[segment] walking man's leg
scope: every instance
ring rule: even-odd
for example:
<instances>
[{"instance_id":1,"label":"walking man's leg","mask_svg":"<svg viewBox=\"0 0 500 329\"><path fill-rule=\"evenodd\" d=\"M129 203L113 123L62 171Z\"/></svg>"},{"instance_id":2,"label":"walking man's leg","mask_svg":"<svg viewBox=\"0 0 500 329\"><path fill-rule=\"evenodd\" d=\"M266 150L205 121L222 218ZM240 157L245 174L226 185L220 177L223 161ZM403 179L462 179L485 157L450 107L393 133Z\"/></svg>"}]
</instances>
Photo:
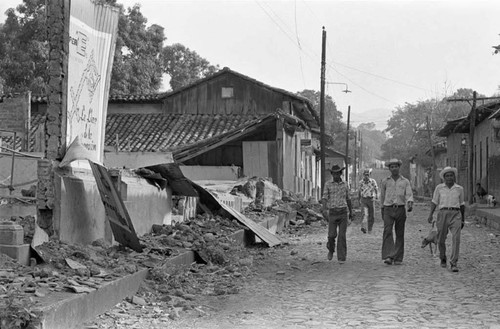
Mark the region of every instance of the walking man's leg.
<instances>
[{"instance_id":1,"label":"walking man's leg","mask_svg":"<svg viewBox=\"0 0 500 329\"><path fill-rule=\"evenodd\" d=\"M367 199L362 197L360 201L361 207L362 207L363 217L361 224L361 231L364 233L366 233L369 212L368 208Z\"/></svg>"},{"instance_id":2,"label":"walking man's leg","mask_svg":"<svg viewBox=\"0 0 500 329\"><path fill-rule=\"evenodd\" d=\"M446 239L448 232L448 228L446 216L446 213L439 211L436 221L437 231L438 246L439 252L439 256L441 260L441 267L446 267L446 260L447 262L446 253Z\"/></svg>"},{"instance_id":3,"label":"walking man's leg","mask_svg":"<svg viewBox=\"0 0 500 329\"><path fill-rule=\"evenodd\" d=\"M374 203L373 199L371 199L368 204L368 233L371 233L374 223Z\"/></svg>"},{"instance_id":4,"label":"walking man's leg","mask_svg":"<svg viewBox=\"0 0 500 329\"><path fill-rule=\"evenodd\" d=\"M403 261L404 253L404 238L405 228L406 216L406 212L405 208L396 208L395 213L396 213L395 224L395 233L396 237L395 241L394 262L399 265Z\"/></svg>"},{"instance_id":5,"label":"walking man's leg","mask_svg":"<svg viewBox=\"0 0 500 329\"><path fill-rule=\"evenodd\" d=\"M458 211L450 220L450 224L449 229L452 235L452 250L450 259L451 271L458 272L457 264L459 256L460 241L461 231L461 216Z\"/></svg>"},{"instance_id":6,"label":"walking man's leg","mask_svg":"<svg viewBox=\"0 0 500 329\"><path fill-rule=\"evenodd\" d=\"M328 234L327 249L329 250L327 258L330 260L333 258L333 254L335 251L335 246L337 234L337 224L335 216L334 211L330 209L328 213Z\"/></svg>"},{"instance_id":7,"label":"walking man's leg","mask_svg":"<svg viewBox=\"0 0 500 329\"><path fill-rule=\"evenodd\" d=\"M346 238L347 222L347 211L343 212L341 212L338 219L338 229L339 229L337 245L337 255L338 261L342 262L346 260L347 248Z\"/></svg>"},{"instance_id":8,"label":"walking man's leg","mask_svg":"<svg viewBox=\"0 0 500 329\"><path fill-rule=\"evenodd\" d=\"M394 212L392 208L388 207L384 209L384 217L383 215L384 226L382 246L382 258L386 263L391 264L394 257L394 241L393 236L394 216Z\"/></svg>"}]
</instances>

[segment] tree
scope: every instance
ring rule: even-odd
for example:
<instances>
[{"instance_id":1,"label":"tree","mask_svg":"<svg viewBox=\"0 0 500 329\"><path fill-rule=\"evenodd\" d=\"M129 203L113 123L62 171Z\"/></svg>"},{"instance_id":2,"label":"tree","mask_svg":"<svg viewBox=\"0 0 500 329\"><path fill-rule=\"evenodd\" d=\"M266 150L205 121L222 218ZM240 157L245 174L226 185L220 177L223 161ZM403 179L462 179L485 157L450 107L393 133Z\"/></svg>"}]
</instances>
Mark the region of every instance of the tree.
<instances>
[{"instance_id":1,"label":"tree","mask_svg":"<svg viewBox=\"0 0 500 329\"><path fill-rule=\"evenodd\" d=\"M127 10L115 0L99 0L119 7L120 13L117 38L110 87L110 94L143 94L156 93L160 89L164 72L171 75L171 84L174 89L219 70L217 66L211 65L207 60L180 44L164 47L164 28L158 25L147 26L147 20L140 11L140 5L135 5ZM30 90L35 94L47 94L48 72L48 51L47 32L45 9L46 0L25 0L15 9L11 8L6 12L7 18L4 24L0 24L0 92L11 93Z\"/></svg>"},{"instance_id":2,"label":"tree","mask_svg":"<svg viewBox=\"0 0 500 329\"><path fill-rule=\"evenodd\" d=\"M9 93L20 92L30 90L34 93L46 93L46 81L48 81L48 71L47 67L48 59L48 46L46 29L45 0L25 0L22 4L18 5L15 11L12 7L6 11L7 18L4 24L0 25L0 79L5 93Z\"/></svg>"},{"instance_id":3,"label":"tree","mask_svg":"<svg viewBox=\"0 0 500 329\"><path fill-rule=\"evenodd\" d=\"M375 129L376 125L372 122L368 123L362 123L356 128L360 131L362 139L361 151L362 155L362 161L368 166L372 166L376 159L381 159L382 155L381 147L385 142L387 138L384 132Z\"/></svg>"},{"instance_id":4,"label":"tree","mask_svg":"<svg viewBox=\"0 0 500 329\"><path fill-rule=\"evenodd\" d=\"M149 27L146 26L147 20L140 11L140 5L136 4L132 8L128 8L126 14L122 5L117 5L120 9L120 14L118 30L110 88L110 94L148 94L157 92L161 86L162 80L162 67L161 54L165 38L163 27L154 24Z\"/></svg>"},{"instance_id":5,"label":"tree","mask_svg":"<svg viewBox=\"0 0 500 329\"><path fill-rule=\"evenodd\" d=\"M170 76L170 84L172 89L176 90L195 81L212 74L219 70L219 66L210 65L209 61L203 58L193 51L181 44L177 43L170 46L164 47L162 51L163 64L164 72Z\"/></svg>"},{"instance_id":6,"label":"tree","mask_svg":"<svg viewBox=\"0 0 500 329\"><path fill-rule=\"evenodd\" d=\"M331 96L327 95L325 97L325 107L324 111L325 117L325 133L332 137L333 141L331 144L327 138L327 146L330 146L339 151L345 149L346 123L342 122L342 112L338 111L335 103ZM304 91L297 92L297 94L310 100L313 106L313 110L320 116L320 100L321 94L319 91L309 90L302 90ZM351 139L353 138L353 134L351 134Z\"/></svg>"}]
</instances>

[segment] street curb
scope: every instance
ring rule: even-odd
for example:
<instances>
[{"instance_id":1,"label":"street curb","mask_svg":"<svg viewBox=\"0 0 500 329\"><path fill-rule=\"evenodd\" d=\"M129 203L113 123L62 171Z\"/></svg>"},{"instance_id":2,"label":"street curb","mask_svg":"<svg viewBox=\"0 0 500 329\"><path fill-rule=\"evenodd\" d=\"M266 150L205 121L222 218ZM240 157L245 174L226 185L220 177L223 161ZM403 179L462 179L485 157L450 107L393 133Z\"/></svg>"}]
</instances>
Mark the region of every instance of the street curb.
<instances>
[{"instance_id":1,"label":"street curb","mask_svg":"<svg viewBox=\"0 0 500 329\"><path fill-rule=\"evenodd\" d=\"M492 210L496 208L489 209L487 208L477 208L475 211L476 216L478 216L484 219L484 223L481 223L488 227L493 228L497 230L500 230L500 214L498 210Z\"/></svg>"},{"instance_id":2,"label":"street curb","mask_svg":"<svg viewBox=\"0 0 500 329\"><path fill-rule=\"evenodd\" d=\"M37 329L65 329L78 328L84 323L93 320L97 316L112 308L127 297L133 296L139 289L141 285L148 275L149 269L142 269L135 273L106 283L98 289L87 294L59 293L52 295L49 300L43 301L45 305L34 309L35 312L39 311L41 313L38 323ZM188 250L170 259L167 263L174 266L187 266L199 260L200 258L195 251ZM227 236L239 244L245 246L252 245L255 241L255 235L250 229L241 229ZM286 222L280 220L277 226L281 229L287 226ZM265 227L271 226L265 221L259 224ZM272 225L276 225L273 221Z\"/></svg>"},{"instance_id":3,"label":"street curb","mask_svg":"<svg viewBox=\"0 0 500 329\"><path fill-rule=\"evenodd\" d=\"M137 272L113 281L106 283L98 289L87 294L82 294L60 293L50 296L49 301L45 301L46 306L33 310L42 312L38 328L43 329L63 329L76 328L80 326L85 322L94 318L98 315L113 307L125 298L135 294L146 277L148 273L149 269L142 269Z\"/></svg>"}]
</instances>

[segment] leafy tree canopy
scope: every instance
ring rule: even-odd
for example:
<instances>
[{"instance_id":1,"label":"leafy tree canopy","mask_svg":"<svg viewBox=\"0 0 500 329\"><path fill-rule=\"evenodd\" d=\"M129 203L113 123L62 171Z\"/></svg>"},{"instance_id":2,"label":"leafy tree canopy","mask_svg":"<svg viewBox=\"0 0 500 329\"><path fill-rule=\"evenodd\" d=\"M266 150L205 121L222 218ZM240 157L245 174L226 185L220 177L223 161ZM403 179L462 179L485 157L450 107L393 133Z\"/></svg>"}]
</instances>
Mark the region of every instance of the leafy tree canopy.
<instances>
[{"instance_id":1,"label":"leafy tree canopy","mask_svg":"<svg viewBox=\"0 0 500 329\"><path fill-rule=\"evenodd\" d=\"M332 97L328 95L325 95L325 107L324 111L325 115L325 133L331 137L331 139L327 138L326 141L327 146L329 146L339 151L345 149L345 140L347 125L342 120L342 112L338 111L335 103ZM310 100L313 106L313 110L320 116L320 100L321 94L319 91L311 90L302 90L304 91L297 92L297 94ZM352 139L353 134L349 135Z\"/></svg>"},{"instance_id":2,"label":"leafy tree canopy","mask_svg":"<svg viewBox=\"0 0 500 329\"><path fill-rule=\"evenodd\" d=\"M448 102L447 99L466 98L471 98L473 93L472 89L460 88L452 96L444 98L440 100L434 99L430 99L413 104L407 103L402 106L398 106L388 121L388 126L386 130L390 136L382 146L382 155L384 159L395 158L400 158L406 165L409 159L415 160L427 167L431 167L433 163L430 154L431 147L444 139L436 136L436 132L443 128L445 122L465 116L470 112L470 105L466 102ZM403 166L403 174L408 175L408 166ZM430 130L431 136L431 140L429 140L428 128ZM427 117L429 121L429 126L427 126Z\"/></svg>"},{"instance_id":3,"label":"leafy tree canopy","mask_svg":"<svg viewBox=\"0 0 500 329\"><path fill-rule=\"evenodd\" d=\"M387 139L387 137L385 133L379 130L376 130L376 125L372 122L368 123L364 123L360 124L357 128L360 133L362 141L361 146L362 162L368 167L373 166L376 159L381 159L382 155L381 147Z\"/></svg>"},{"instance_id":4,"label":"leafy tree canopy","mask_svg":"<svg viewBox=\"0 0 500 329\"><path fill-rule=\"evenodd\" d=\"M164 71L170 76L170 84L173 90L176 90L195 81L212 74L216 72L220 69L218 65L216 66L212 65L205 59L200 56L194 51L193 51L181 44L177 43L170 46L164 47L162 54Z\"/></svg>"},{"instance_id":5,"label":"leafy tree canopy","mask_svg":"<svg viewBox=\"0 0 500 329\"><path fill-rule=\"evenodd\" d=\"M201 78L216 71L219 66L213 66L204 58L180 44L169 46L164 46L165 37L164 28L158 25L147 26L147 18L140 12L140 4L126 9L115 0L101 0L107 3L119 7L120 11L118 30L110 87L110 94L145 94L158 92L161 87L163 74L171 75L171 87L175 89L190 83L195 79ZM46 94L48 79L48 54L49 50L45 8L46 0L24 0L15 9L11 8L5 13L7 17L5 23L0 24L0 93L14 93L29 90L36 94Z\"/></svg>"}]
</instances>

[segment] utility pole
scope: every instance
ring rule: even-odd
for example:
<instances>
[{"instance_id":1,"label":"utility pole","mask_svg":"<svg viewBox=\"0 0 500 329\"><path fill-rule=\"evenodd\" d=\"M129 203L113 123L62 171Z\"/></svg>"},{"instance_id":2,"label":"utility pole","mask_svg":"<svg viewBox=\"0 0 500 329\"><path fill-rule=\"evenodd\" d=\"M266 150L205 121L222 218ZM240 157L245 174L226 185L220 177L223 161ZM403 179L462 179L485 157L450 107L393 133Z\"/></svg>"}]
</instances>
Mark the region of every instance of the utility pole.
<instances>
[{"instance_id":1,"label":"utility pole","mask_svg":"<svg viewBox=\"0 0 500 329\"><path fill-rule=\"evenodd\" d=\"M469 135L469 199L468 197L470 206L473 204L474 186L474 170L476 165L474 162L474 135L475 131L476 113L476 108L477 94L474 90L473 95L470 124Z\"/></svg>"},{"instance_id":2,"label":"utility pole","mask_svg":"<svg viewBox=\"0 0 500 329\"><path fill-rule=\"evenodd\" d=\"M359 145L360 143L359 150L359 169L364 168L363 161L363 144L362 133L360 129L359 134Z\"/></svg>"},{"instance_id":3,"label":"utility pole","mask_svg":"<svg viewBox=\"0 0 500 329\"><path fill-rule=\"evenodd\" d=\"M358 173L357 169L358 163L357 159L358 153L358 131L355 131L354 153L353 170L353 185L356 190L357 186L357 173Z\"/></svg>"},{"instance_id":4,"label":"utility pole","mask_svg":"<svg viewBox=\"0 0 500 329\"><path fill-rule=\"evenodd\" d=\"M345 173L346 183L349 183L348 164L349 160L349 154L348 156L349 150L349 134L350 116L350 104L348 107L347 130L346 131L346 140L345 159L345 165L346 163Z\"/></svg>"},{"instance_id":5,"label":"utility pole","mask_svg":"<svg viewBox=\"0 0 500 329\"><path fill-rule=\"evenodd\" d=\"M326 179L325 154L325 110L325 78L326 38L326 31L324 27L322 29L322 47L321 66L320 89L320 135L321 169L321 196L323 193Z\"/></svg>"},{"instance_id":6,"label":"utility pole","mask_svg":"<svg viewBox=\"0 0 500 329\"><path fill-rule=\"evenodd\" d=\"M433 180L433 184L431 187L431 191L434 191L434 189L436 185L435 178L436 180L436 171L437 169L436 160L433 143L432 144L431 132L430 127L429 118L430 117L426 116L427 130L429 142L430 148L431 146L431 151L433 163L433 175L432 173Z\"/></svg>"}]
</instances>

